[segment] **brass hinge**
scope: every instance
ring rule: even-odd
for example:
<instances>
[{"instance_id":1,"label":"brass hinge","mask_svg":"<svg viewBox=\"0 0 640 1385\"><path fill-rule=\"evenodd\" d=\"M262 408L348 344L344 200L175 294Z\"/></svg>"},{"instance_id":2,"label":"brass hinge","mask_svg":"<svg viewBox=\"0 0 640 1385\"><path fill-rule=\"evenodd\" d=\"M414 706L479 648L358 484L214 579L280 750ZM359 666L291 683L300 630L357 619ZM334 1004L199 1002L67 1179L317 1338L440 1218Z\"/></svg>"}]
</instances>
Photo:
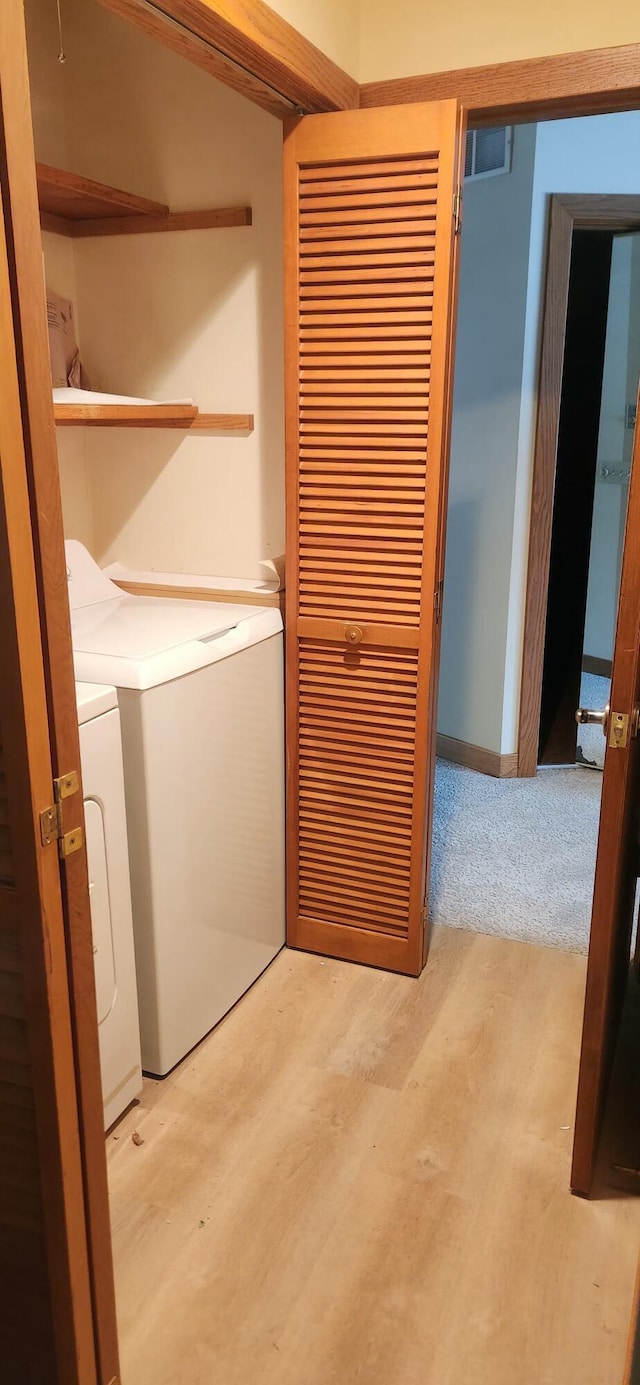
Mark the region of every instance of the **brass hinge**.
<instances>
[{"instance_id":1,"label":"brass hinge","mask_svg":"<svg viewBox=\"0 0 640 1385\"><path fill-rule=\"evenodd\" d=\"M459 185L453 194L453 217L454 235L458 236L461 230L462 216L462 191Z\"/></svg>"},{"instance_id":2,"label":"brass hinge","mask_svg":"<svg viewBox=\"0 0 640 1385\"><path fill-rule=\"evenodd\" d=\"M41 812L39 816L42 845L47 847L54 841L58 842L60 857L64 859L82 848L84 841L83 829L79 827L65 832L63 821L63 801L79 791L79 775L75 770L53 780L54 792L54 802Z\"/></svg>"},{"instance_id":3,"label":"brass hinge","mask_svg":"<svg viewBox=\"0 0 640 1385\"><path fill-rule=\"evenodd\" d=\"M421 915L421 924L423 929L426 928L429 920L429 907L428 900L425 899L422 906Z\"/></svg>"},{"instance_id":4,"label":"brass hinge","mask_svg":"<svg viewBox=\"0 0 640 1385\"><path fill-rule=\"evenodd\" d=\"M442 618L443 596L443 589L444 583L442 579L438 583L434 593L434 608L436 625L438 624Z\"/></svg>"}]
</instances>

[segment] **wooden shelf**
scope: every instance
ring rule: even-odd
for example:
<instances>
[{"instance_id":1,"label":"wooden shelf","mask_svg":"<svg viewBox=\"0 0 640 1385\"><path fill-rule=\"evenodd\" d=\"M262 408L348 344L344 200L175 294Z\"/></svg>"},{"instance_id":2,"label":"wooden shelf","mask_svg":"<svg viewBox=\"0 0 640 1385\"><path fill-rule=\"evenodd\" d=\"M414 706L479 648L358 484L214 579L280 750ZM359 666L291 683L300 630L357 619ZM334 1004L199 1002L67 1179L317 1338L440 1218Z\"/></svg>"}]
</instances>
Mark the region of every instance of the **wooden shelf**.
<instances>
[{"instance_id":1,"label":"wooden shelf","mask_svg":"<svg viewBox=\"0 0 640 1385\"><path fill-rule=\"evenodd\" d=\"M252 224L252 212L250 207L221 208L188 212L173 212L166 205L119 190L76 174L38 163L36 167L42 229L55 232L72 238L247 226Z\"/></svg>"},{"instance_id":2,"label":"wooden shelf","mask_svg":"<svg viewBox=\"0 0 640 1385\"><path fill-rule=\"evenodd\" d=\"M254 416L250 414L227 414L201 413L194 405L166 405L54 404L54 418L57 426L66 426L163 428L182 429L186 431L223 431L252 432L254 427Z\"/></svg>"}]
</instances>

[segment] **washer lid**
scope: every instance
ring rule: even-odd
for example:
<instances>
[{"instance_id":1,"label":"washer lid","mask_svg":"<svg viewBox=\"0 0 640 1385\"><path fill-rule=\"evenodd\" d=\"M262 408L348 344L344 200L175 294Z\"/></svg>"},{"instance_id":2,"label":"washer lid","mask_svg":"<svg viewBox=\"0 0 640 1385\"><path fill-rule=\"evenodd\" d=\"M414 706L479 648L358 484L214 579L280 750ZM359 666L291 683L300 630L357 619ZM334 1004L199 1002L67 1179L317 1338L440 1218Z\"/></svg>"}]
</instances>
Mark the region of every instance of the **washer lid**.
<instances>
[{"instance_id":1,"label":"washer lid","mask_svg":"<svg viewBox=\"0 0 640 1385\"><path fill-rule=\"evenodd\" d=\"M106 685L76 682L75 689L79 726L118 706L116 687Z\"/></svg>"},{"instance_id":2,"label":"washer lid","mask_svg":"<svg viewBox=\"0 0 640 1385\"><path fill-rule=\"evenodd\" d=\"M74 651L131 660L145 660L193 641L207 641L233 629L243 620L261 613L261 608L229 603L214 603L157 597L147 597L122 594L118 598L79 608L72 612L72 634Z\"/></svg>"}]
</instances>

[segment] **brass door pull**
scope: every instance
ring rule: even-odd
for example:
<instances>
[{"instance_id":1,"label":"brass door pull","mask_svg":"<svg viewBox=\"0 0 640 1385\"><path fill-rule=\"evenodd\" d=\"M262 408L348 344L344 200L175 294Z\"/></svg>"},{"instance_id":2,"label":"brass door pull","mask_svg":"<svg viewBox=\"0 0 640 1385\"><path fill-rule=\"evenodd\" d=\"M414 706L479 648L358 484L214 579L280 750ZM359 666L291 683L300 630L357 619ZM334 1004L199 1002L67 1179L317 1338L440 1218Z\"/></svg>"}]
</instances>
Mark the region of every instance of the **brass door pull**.
<instances>
[{"instance_id":1,"label":"brass door pull","mask_svg":"<svg viewBox=\"0 0 640 1385\"><path fill-rule=\"evenodd\" d=\"M362 641L364 634L363 629L357 625L353 624L345 625L345 639L348 644L352 646L356 646Z\"/></svg>"}]
</instances>

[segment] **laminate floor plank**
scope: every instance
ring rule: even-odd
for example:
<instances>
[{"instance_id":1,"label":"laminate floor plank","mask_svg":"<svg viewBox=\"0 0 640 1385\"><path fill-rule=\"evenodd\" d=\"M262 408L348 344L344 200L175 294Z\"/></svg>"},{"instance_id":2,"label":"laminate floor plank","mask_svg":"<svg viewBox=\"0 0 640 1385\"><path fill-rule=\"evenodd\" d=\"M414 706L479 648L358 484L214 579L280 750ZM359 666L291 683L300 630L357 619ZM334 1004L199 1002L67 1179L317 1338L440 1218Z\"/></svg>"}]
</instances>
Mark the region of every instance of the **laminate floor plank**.
<instances>
[{"instance_id":1,"label":"laminate floor plank","mask_svg":"<svg viewBox=\"0 0 640 1385\"><path fill-rule=\"evenodd\" d=\"M585 967L583 957L467 932L437 929L428 966L419 981L286 950L212 1035L163 1082L145 1081L143 1098L107 1137L124 1385L480 1385L620 1385L640 1235L640 1200L616 1194L596 1203L570 1197L568 1182Z\"/></svg>"}]
</instances>

